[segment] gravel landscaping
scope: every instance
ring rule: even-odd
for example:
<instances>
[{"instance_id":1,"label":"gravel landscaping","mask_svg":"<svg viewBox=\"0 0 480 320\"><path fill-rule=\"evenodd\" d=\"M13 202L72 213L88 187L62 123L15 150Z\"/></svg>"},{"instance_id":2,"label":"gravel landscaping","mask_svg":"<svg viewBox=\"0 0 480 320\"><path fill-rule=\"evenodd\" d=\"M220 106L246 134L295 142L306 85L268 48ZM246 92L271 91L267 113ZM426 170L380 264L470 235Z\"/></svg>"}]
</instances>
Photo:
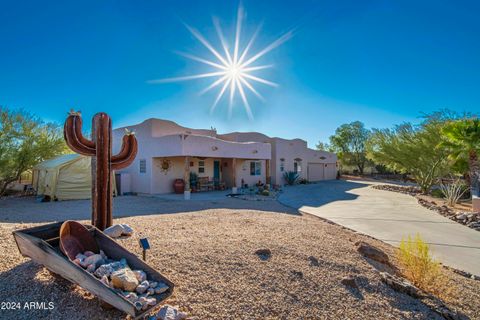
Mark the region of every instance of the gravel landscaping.
<instances>
[{"instance_id":1,"label":"gravel landscaping","mask_svg":"<svg viewBox=\"0 0 480 320\"><path fill-rule=\"evenodd\" d=\"M361 241L374 245L388 254L395 264L394 247L308 215L299 215L294 211L273 201L245 201L233 199L211 203L196 204L137 197L123 197L144 207L132 216L115 219L115 223L129 224L135 231L132 237L118 240L126 248L141 257L138 238L148 236L152 248L147 255L147 262L176 285L174 294L165 302L188 313L191 318L202 319L423 319L443 319L418 300L393 290L382 281L380 271L389 271L387 267L363 257L356 249L355 243ZM23 303L33 301L54 303L53 310L2 310L2 318L29 319L126 319L127 315L115 310L103 310L97 299L87 292L63 279L53 276L44 268L19 254L12 236L11 231L41 224L30 222L26 212L19 210L21 221L11 212L9 222L1 212L0 235L0 300ZM450 307L460 311L472 319L479 319L480 301L480 281L471 280L445 269L458 288L458 293L448 302ZM54 221L62 217L56 213L43 213L42 221ZM77 216L81 213L66 210L64 217ZM72 202L47 204L70 207ZM87 222L88 210L81 221ZM256 207L244 209L247 203ZM152 210L162 213L172 214L154 214ZM39 217L29 217L35 221Z\"/></svg>"}]
</instances>

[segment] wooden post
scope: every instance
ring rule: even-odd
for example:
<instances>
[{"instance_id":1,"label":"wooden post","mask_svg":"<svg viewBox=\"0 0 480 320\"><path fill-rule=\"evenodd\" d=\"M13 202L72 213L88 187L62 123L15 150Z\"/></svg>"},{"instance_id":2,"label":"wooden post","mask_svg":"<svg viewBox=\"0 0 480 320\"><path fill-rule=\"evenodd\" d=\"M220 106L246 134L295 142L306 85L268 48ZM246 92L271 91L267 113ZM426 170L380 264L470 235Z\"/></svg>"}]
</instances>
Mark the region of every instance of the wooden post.
<instances>
[{"instance_id":1,"label":"wooden post","mask_svg":"<svg viewBox=\"0 0 480 320\"><path fill-rule=\"evenodd\" d=\"M268 159L266 159L266 163L265 167L266 173L266 184L269 184L270 186L271 182L270 167L270 160Z\"/></svg>"},{"instance_id":2,"label":"wooden post","mask_svg":"<svg viewBox=\"0 0 480 320\"><path fill-rule=\"evenodd\" d=\"M236 158L232 158L232 175L233 183L232 192L235 193L237 192L236 173Z\"/></svg>"},{"instance_id":3,"label":"wooden post","mask_svg":"<svg viewBox=\"0 0 480 320\"><path fill-rule=\"evenodd\" d=\"M185 159L184 176L185 187L185 191L190 191L190 180L189 182L190 174L190 164L189 160L190 160L188 156L186 156Z\"/></svg>"}]
</instances>

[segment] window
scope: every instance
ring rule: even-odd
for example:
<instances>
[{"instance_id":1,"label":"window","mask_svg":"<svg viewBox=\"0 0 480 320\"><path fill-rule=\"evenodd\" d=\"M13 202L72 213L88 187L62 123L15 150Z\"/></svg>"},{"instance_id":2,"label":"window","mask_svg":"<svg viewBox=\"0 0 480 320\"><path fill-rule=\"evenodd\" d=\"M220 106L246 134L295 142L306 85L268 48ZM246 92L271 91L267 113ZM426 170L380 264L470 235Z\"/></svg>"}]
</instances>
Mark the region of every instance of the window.
<instances>
[{"instance_id":1,"label":"window","mask_svg":"<svg viewBox=\"0 0 480 320\"><path fill-rule=\"evenodd\" d=\"M250 175L252 176L256 176L261 175L261 162L259 161L251 161L250 164Z\"/></svg>"},{"instance_id":2,"label":"window","mask_svg":"<svg viewBox=\"0 0 480 320\"><path fill-rule=\"evenodd\" d=\"M198 170L199 173L204 173L205 171L205 162L203 161L199 161L198 164L199 167Z\"/></svg>"},{"instance_id":3,"label":"window","mask_svg":"<svg viewBox=\"0 0 480 320\"><path fill-rule=\"evenodd\" d=\"M139 172L142 173L146 173L146 159L140 159L139 162Z\"/></svg>"},{"instance_id":4,"label":"window","mask_svg":"<svg viewBox=\"0 0 480 320\"><path fill-rule=\"evenodd\" d=\"M301 160L294 160L294 172L297 173L301 172Z\"/></svg>"},{"instance_id":5,"label":"window","mask_svg":"<svg viewBox=\"0 0 480 320\"><path fill-rule=\"evenodd\" d=\"M285 160L286 159L282 158L280 160L280 171L283 172L285 168Z\"/></svg>"}]
</instances>

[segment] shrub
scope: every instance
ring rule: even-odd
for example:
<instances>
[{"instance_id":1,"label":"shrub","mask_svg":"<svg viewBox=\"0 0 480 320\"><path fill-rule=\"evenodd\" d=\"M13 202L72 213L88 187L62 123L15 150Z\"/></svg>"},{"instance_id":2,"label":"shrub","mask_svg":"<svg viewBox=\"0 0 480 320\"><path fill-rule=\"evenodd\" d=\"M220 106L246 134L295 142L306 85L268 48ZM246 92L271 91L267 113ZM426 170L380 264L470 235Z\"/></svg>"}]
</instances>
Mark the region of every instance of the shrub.
<instances>
[{"instance_id":1,"label":"shrub","mask_svg":"<svg viewBox=\"0 0 480 320\"><path fill-rule=\"evenodd\" d=\"M467 190L468 189L464 182L457 178L455 178L452 182L443 184L445 183L442 182L440 186L441 190L444 195L446 201L448 206L454 206Z\"/></svg>"},{"instance_id":2,"label":"shrub","mask_svg":"<svg viewBox=\"0 0 480 320\"><path fill-rule=\"evenodd\" d=\"M433 197L438 198L443 198L444 196L444 194L441 189L434 189L430 192Z\"/></svg>"},{"instance_id":3,"label":"shrub","mask_svg":"<svg viewBox=\"0 0 480 320\"><path fill-rule=\"evenodd\" d=\"M266 190L263 190L261 194L264 196L269 196L270 193L269 190L265 189Z\"/></svg>"},{"instance_id":4,"label":"shrub","mask_svg":"<svg viewBox=\"0 0 480 320\"><path fill-rule=\"evenodd\" d=\"M445 297L451 295L452 287L447 277L442 272L440 264L431 257L429 245L423 241L423 240L418 233L413 240L409 235L407 240L402 239L398 255L398 259L400 264L403 275L417 287L440 297Z\"/></svg>"},{"instance_id":5,"label":"shrub","mask_svg":"<svg viewBox=\"0 0 480 320\"><path fill-rule=\"evenodd\" d=\"M293 185L297 182L299 178L299 174L293 171L286 171L283 176L285 180L288 185Z\"/></svg>"}]
</instances>

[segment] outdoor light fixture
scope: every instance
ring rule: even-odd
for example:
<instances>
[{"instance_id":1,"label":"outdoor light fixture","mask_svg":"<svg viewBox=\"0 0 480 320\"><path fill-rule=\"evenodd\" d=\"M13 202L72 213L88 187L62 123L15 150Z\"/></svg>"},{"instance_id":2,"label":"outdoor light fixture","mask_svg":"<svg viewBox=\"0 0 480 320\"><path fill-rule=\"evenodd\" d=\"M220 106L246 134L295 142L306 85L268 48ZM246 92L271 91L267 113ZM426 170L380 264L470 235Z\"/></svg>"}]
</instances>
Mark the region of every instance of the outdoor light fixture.
<instances>
[{"instance_id":1,"label":"outdoor light fixture","mask_svg":"<svg viewBox=\"0 0 480 320\"><path fill-rule=\"evenodd\" d=\"M146 250L148 250L150 249L150 245L148 239L149 238L141 238L139 241L140 246L142 249L142 256L144 261L146 261Z\"/></svg>"}]
</instances>

